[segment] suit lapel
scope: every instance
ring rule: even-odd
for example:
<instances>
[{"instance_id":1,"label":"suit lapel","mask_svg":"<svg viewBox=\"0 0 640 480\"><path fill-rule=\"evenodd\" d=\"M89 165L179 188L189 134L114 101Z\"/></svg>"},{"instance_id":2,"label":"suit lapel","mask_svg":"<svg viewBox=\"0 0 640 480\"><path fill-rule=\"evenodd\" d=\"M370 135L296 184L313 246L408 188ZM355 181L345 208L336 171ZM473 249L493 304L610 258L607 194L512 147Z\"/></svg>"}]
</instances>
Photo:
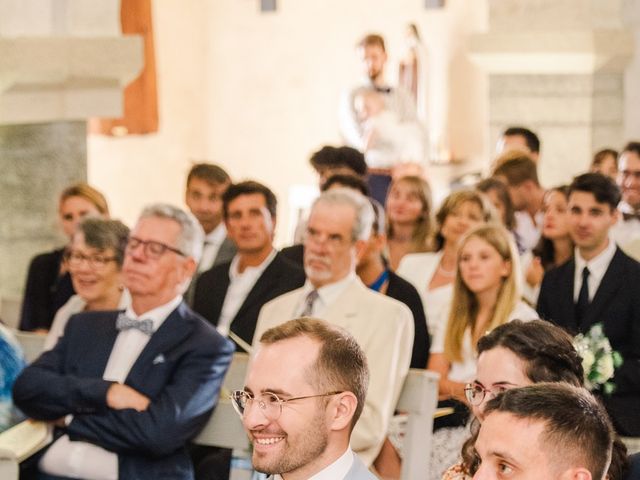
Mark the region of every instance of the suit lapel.
<instances>
[{"instance_id":1,"label":"suit lapel","mask_svg":"<svg viewBox=\"0 0 640 480\"><path fill-rule=\"evenodd\" d=\"M575 262L572 258L566 265L566 268L560 278L561 283L558 287L559 289L556 301L557 300L559 302L562 313L560 317L568 319L567 320L566 328L573 332L577 332L578 327L575 316L574 289L574 284Z\"/></svg>"},{"instance_id":2,"label":"suit lapel","mask_svg":"<svg viewBox=\"0 0 640 480\"><path fill-rule=\"evenodd\" d=\"M153 360L160 354L169 351L176 345L180 344L192 331L193 325L190 319L186 314L188 308L183 301L167 318L156 332L151 336L149 341L135 362L128 376L130 376L139 369L152 365Z\"/></svg>"},{"instance_id":3,"label":"suit lapel","mask_svg":"<svg viewBox=\"0 0 640 480\"><path fill-rule=\"evenodd\" d=\"M358 317L359 307L360 304L358 300L362 291L367 288L356 278L352 283L345 288L345 289L321 317L332 319L338 317L343 317L347 323Z\"/></svg>"},{"instance_id":4,"label":"suit lapel","mask_svg":"<svg viewBox=\"0 0 640 480\"><path fill-rule=\"evenodd\" d=\"M230 279L229 275L230 267L230 263L226 273L218 279L212 279L213 283L211 287L211 294L208 303L211 307L210 316L215 326L219 323L219 319L224 301L230 284Z\"/></svg>"},{"instance_id":5,"label":"suit lapel","mask_svg":"<svg viewBox=\"0 0 640 480\"><path fill-rule=\"evenodd\" d=\"M77 351L81 356L78 364L83 366L82 370L84 375L98 378L102 378L116 339L119 333L115 326L118 313L107 313L108 317L103 321L95 322L94 327L92 331L93 337L87 340L84 346L84 350L78 349ZM91 358L90 362L85 361L87 358Z\"/></svg>"},{"instance_id":6,"label":"suit lapel","mask_svg":"<svg viewBox=\"0 0 640 480\"><path fill-rule=\"evenodd\" d=\"M235 324L237 319L242 318L246 311L247 310L256 303L263 302L266 294L267 294L271 286L279 281L281 275L280 260L280 253L277 253L270 265L269 264L260 276L253 287L248 294L235 316L231 324Z\"/></svg>"},{"instance_id":7,"label":"suit lapel","mask_svg":"<svg viewBox=\"0 0 640 480\"><path fill-rule=\"evenodd\" d=\"M621 286L624 280L623 276L624 270L621 252L618 248L615 254L611 261L589 306L584 319L580 327L581 331L586 332L594 324L598 322L600 314Z\"/></svg>"}]
</instances>

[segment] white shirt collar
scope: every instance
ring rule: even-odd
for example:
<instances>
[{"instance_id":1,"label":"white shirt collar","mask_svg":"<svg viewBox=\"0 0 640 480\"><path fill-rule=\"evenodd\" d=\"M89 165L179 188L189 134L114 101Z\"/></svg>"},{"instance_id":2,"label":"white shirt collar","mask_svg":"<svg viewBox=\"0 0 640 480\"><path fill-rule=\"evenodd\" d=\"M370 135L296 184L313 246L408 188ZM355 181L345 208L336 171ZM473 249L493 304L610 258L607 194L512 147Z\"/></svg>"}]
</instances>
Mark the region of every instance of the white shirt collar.
<instances>
[{"instance_id":1,"label":"white shirt collar","mask_svg":"<svg viewBox=\"0 0 640 480\"><path fill-rule=\"evenodd\" d=\"M182 295L178 295L168 302L164 304L146 312L143 312L139 315L134 312L132 307L130 304L126 309L125 314L132 319L149 319L153 322L154 332L159 328L164 321L180 304L183 300Z\"/></svg>"},{"instance_id":2,"label":"white shirt collar","mask_svg":"<svg viewBox=\"0 0 640 480\"><path fill-rule=\"evenodd\" d=\"M582 282L582 272L585 266L589 269L589 278L588 282L589 292L589 299L592 300L603 278L616 251L617 246L613 239L609 238L607 247L599 254L588 262L582 258L576 246L574 254L575 261L574 284L574 300L577 300Z\"/></svg>"},{"instance_id":3,"label":"white shirt collar","mask_svg":"<svg viewBox=\"0 0 640 480\"><path fill-rule=\"evenodd\" d=\"M354 462L354 454L351 448L347 448L343 454L335 461L317 473L307 479L308 480L339 480L344 479L352 467ZM273 480L284 480L281 475L276 474Z\"/></svg>"},{"instance_id":4,"label":"white shirt collar","mask_svg":"<svg viewBox=\"0 0 640 480\"><path fill-rule=\"evenodd\" d=\"M301 297L300 303L298 306L298 312L303 310L303 306L309 293L313 290L317 290L318 294L319 304L314 307L314 315L318 315L325 309L332 305L346 288L354 281L359 280L355 272L350 272L346 277L338 281L324 286L317 289L313 286L309 280L307 279L303 288L303 294Z\"/></svg>"},{"instance_id":5,"label":"white shirt collar","mask_svg":"<svg viewBox=\"0 0 640 480\"><path fill-rule=\"evenodd\" d=\"M265 259L262 263L256 266L247 266L241 275L238 270L240 259L240 254L236 254L232 259L229 271L229 276L231 281L232 281L243 275L250 273L256 277L260 276L273 260L277 254L277 250L272 248L271 252Z\"/></svg>"},{"instance_id":6,"label":"white shirt collar","mask_svg":"<svg viewBox=\"0 0 640 480\"><path fill-rule=\"evenodd\" d=\"M205 236L204 242L210 244L215 245L219 245L223 243L223 242L226 237L226 229L225 225L222 220L217 227Z\"/></svg>"}]
</instances>

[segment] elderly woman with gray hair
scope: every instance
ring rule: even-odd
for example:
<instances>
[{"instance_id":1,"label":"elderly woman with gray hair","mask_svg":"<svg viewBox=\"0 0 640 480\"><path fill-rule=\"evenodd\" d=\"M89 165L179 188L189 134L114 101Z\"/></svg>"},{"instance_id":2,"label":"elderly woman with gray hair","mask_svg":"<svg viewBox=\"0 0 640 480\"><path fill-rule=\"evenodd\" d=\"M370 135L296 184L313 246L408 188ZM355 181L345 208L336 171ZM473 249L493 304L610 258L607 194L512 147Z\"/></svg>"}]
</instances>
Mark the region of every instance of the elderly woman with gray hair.
<instances>
[{"instance_id":1,"label":"elderly woman with gray hair","mask_svg":"<svg viewBox=\"0 0 640 480\"><path fill-rule=\"evenodd\" d=\"M67 321L72 315L85 311L113 310L126 308L130 302L129 294L122 285L121 272L124 256L124 250L130 230L121 221L95 218L86 218L78 227L72 238L72 242L66 254L66 259L74 288L76 292L57 312L45 343L45 350L51 350L63 334Z\"/></svg>"}]
</instances>

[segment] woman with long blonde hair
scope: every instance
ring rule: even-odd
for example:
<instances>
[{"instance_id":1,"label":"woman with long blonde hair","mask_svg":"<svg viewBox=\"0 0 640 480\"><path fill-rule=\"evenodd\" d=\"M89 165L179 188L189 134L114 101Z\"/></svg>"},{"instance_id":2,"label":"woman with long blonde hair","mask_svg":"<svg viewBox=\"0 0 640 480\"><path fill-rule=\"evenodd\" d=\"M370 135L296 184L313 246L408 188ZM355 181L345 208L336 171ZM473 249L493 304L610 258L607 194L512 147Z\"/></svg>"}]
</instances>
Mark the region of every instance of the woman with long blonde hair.
<instances>
[{"instance_id":1,"label":"woman with long blonde hair","mask_svg":"<svg viewBox=\"0 0 640 480\"><path fill-rule=\"evenodd\" d=\"M474 379L476 372L476 352L474 347L480 337L498 326L515 319L532 320L538 317L536 312L521 300L521 277L518 254L513 237L505 228L497 223L490 223L472 229L460 240L457 259L456 276L446 325L432 340L431 353L427 369L440 373L439 392L439 407L454 407L454 414L436 420L432 464L434 473L441 473L455 461L456 449L461 445L467 435L465 425L469 416L469 410L465 403L465 386ZM430 478L439 478L437 474Z\"/></svg>"}]
</instances>

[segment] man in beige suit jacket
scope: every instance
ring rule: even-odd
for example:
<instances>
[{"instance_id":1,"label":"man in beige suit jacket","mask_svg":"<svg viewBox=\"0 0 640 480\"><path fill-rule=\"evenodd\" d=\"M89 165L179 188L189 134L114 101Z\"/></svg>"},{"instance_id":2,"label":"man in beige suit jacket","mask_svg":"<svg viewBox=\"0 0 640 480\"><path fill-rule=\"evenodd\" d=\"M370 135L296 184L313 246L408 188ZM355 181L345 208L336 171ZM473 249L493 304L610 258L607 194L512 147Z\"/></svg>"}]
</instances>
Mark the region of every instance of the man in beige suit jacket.
<instances>
[{"instance_id":1,"label":"man in beige suit jacket","mask_svg":"<svg viewBox=\"0 0 640 480\"><path fill-rule=\"evenodd\" d=\"M304 263L307 280L303 287L283 295L267 303L260 312L254 339L254 346L265 330L300 316L311 316L326 320L347 330L354 336L366 354L371 374L364 410L352 434L351 443L353 449L367 465L371 465L379 452L409 367L414 333L412 314L406 305L369 289L355 275L356 260L364 254L373 221L373 211L368 199L354 192L341 189L333 189L321 195L313 205L308 222L305 243Z\"/></svg>"}]
</instances>

